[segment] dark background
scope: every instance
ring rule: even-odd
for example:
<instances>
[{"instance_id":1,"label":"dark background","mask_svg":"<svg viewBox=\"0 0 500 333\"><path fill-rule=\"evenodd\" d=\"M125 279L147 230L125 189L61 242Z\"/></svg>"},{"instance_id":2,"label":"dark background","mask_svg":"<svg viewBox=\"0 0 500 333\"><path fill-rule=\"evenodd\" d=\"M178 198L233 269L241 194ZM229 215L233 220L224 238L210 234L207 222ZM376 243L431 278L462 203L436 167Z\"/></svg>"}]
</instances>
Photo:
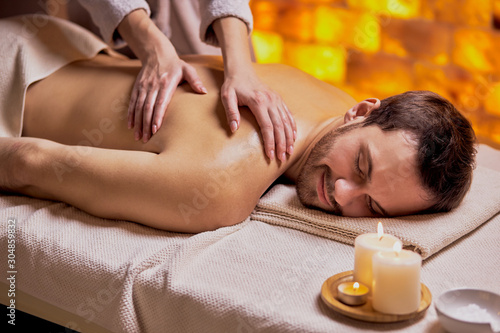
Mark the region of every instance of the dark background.
<instances>
[{"instance_id":1,"label":"dark background","mask_svg":"<svg viewBox=\"0 0 500 333\"><path fill-rule=\"evenodd\" d=\"M78 333L78 332L68 328L58 325L37 317L31 315L16 309L15 315L15 326L7 323L11 319L6 315L10 312L6 305L2 305L3 310L2 313L2 327L6 328L1 330L2 332L6 332L10 333L19 332L25 333L29 332L44 333Z\"/></svg>"}]
</instances>

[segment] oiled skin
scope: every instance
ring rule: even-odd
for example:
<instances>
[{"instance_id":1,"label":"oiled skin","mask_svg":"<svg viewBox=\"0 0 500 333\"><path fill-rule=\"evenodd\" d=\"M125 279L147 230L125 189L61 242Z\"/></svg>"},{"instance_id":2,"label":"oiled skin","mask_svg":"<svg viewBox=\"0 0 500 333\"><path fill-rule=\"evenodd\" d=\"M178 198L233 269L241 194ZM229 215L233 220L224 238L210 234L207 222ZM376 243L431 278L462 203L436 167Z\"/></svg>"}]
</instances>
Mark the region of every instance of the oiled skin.
<instances>
[{"instance_id":1,"label":"oiled skin","mask_svg":"<svg viewBox=\"0 0 500 333\"><path fill-rule=\"evenodd\" d=\"M276 160L271 161L265 156L258 125L250 111L242 109L241 129L231 135L220 97L220 87L223 81L223 66L219 57L193 56L186 58L196 69L208 91L206 95L194 93L186 83L178 87L169 106L161 128L147 144L134 140L133 131L128 129L126 115L130 93L140 66L140 62L99 55L93 59L69 64L43 80L31 85L27 92L24 119L23 136L47 139L52 141L41 140L24 166L30 171L30 184L22 192L33 196L64 201L95 215L108 218L124 219L167 230L187 232L196 232L238 223L250 214L260 197L271 184L283 174L294 181L312 146L328 131L342 124L342 115L356 103L349 95L296 69L282 65L254 65L260 79L281 95L292 113L297 124L297 138L292 155L283 163Z\"/></svg>"}]
</instances>

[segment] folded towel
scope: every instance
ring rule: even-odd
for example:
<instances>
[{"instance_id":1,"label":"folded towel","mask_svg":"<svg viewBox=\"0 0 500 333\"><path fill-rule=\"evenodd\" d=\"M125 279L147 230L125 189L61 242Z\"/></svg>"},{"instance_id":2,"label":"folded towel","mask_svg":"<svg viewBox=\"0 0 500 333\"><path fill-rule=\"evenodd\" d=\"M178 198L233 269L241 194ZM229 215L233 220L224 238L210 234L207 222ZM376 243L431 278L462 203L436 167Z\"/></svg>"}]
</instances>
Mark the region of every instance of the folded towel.
<instances>
[{"instance_id":1,"label":"folded towel","mask_svg":"<svg viewBox=\"0 0 500 333\"><path fill-rule=\"evenodd\" d=\"M337 216L317 210L308 209L301 204L295 190L295 186L289 185L278 185L274 187L265 195L261 199L251 216L252 220L288 227L353 245L355 237L362 233L376 232L378 220L382 222L385 232L394 235L402 241L405 248L418 252L425 259L473 230L488 220L500 211L500 172L478 166L475 171L470 191L466 196L460 206L450 212L445 213L427 214L388 218L354 218Z\"/></svg>"}]
</instances>

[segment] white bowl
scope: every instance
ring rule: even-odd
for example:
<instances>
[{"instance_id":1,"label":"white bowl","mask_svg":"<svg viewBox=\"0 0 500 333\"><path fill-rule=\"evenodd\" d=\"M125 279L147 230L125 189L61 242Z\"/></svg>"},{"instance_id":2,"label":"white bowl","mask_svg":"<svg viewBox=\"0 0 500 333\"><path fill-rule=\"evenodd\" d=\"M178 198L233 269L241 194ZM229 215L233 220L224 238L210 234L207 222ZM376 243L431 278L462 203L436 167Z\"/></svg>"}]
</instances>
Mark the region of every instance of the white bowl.
<instances>
[{"instance_id":1,"label":"white bowl","mask_svg":"<svg viewBox=\"0 0 500 333\"><path fill-rule=\"evenodd\" d=\"M440 321L442 325L448 332L457 333L493 333L500 332L500 295L485 290L475 289L452 289L441 294L435 303L435 307Z\"/></svg>"}]
</instances>

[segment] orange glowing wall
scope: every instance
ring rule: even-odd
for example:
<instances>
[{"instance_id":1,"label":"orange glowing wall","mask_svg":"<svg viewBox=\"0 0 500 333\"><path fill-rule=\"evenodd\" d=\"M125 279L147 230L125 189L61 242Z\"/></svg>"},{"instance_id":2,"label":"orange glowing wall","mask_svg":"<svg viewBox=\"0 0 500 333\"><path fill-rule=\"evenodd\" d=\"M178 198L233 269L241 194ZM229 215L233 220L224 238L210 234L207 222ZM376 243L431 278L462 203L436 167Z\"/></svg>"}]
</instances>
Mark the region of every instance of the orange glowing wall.
<instances>
[{"instance_id":1,"label":"orange glowing wall","mask_svg":"<svg viewBox=\"0 0 500 333\"><path fill-rule=\"evenodd\" d=\"M254 31L252 37L258 62L267 63L273 62L284 63L301 69L320 79L341 87L358 100L370 97L382 98L409 90L432 90L449 99L463 112L472 123L480 140L500 148L500 29L500 0L251 0L251 7L254 17Z\"/></svg>"}]
</instances>

